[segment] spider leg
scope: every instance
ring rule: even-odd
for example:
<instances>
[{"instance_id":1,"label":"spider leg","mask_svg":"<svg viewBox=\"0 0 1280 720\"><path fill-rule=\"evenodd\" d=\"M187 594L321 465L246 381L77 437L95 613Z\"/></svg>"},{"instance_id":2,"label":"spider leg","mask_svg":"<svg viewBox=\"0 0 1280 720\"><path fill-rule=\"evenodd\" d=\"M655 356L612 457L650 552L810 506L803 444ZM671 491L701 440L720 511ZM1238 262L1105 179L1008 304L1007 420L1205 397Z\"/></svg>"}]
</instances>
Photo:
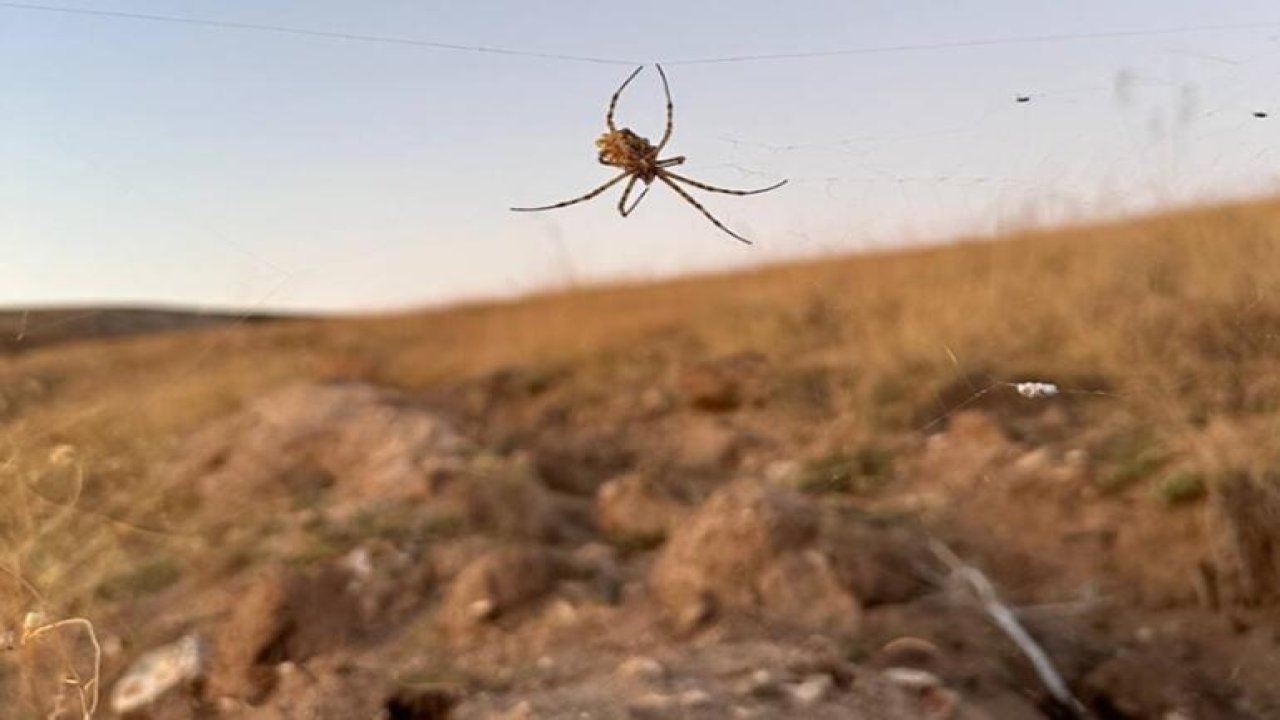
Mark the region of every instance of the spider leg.
<instances>
[{"instance_id":1,"label":"spider leg","mask_svg":"<svg viewBox=\"0 0 1280 720\"><path fill-rule=\"evenodd\" d=\"M788 181L784 180L764 188L749 190L739 190L729 189L712 186L672 172L665 172L673 179L681 181L703 190L721 193L741 196L758 194L770 191L785 185Z\"/></svg>"},{"instance_id":2,"label":"spider leg","mask_svg":"<svg viewBox=\"0 0 1280 720\"><path fill-rule=\"evenodd\" d=\"M717 219L696 200L675 182L667 176L667 172L659 172L657 177L675 191L679 196L692 205L717 227L734 238L746 244L752 244L751 241L730 230Z\"/></svg>"},{"instance_id":3,"label":"spider leg","mask_svg":"<svg viewBox=\"0 0 1280 720\"><path fill-rule=\"evenodd\" d=\"M511 210L521 212L541 211L561 208L591 199L599 195L625 178L631 175L631 172L624 172L585 194L576 198L551 205L535 207L512 207Z\"/></svg>"},{"instance_id":4,"label":"spider leg","mask_svg":"<svg viewBox=\"0 0 1280 720\"><path fill-rule=\"evenodd\" d=\"M661 64L655 64L661 79L666 100L666 123L663 136L655 148L660 152L663 149L671 137L673 130L673 103L667 78Z\"/></svg>"},{"instance_id":5,"label":"spider leg","mask_svg":"<svg viewBox=\"0 0 1280 720\"><path fill-rule=\"evenodd\" d=\"M618 204L618 209L621 216L625 218L636 209L647 193L650 185L646 184L637 198L634 203L627 207L627 201L638 179L638 176L633 176L624 189L622 196Z\"/></svg>"},{"instance_id":6,"label":"spider leg","mask_svg":"<svg viewBox=\"0 0 1280 720\"><path fill-rule=\"evenodd\" d=\"M657 161L655 165L659 168L665 168L683 164L686 160L685 156L677 156L675 157L669 158Z\"/></svg>"},{"instance_id":7,"label":"spider leg","mask_svg":"<svg viewBox=\"0 0 1280 720\"><path fill-rule=\"evenodd\" d=\"M642 64L632 72L615 92L611 99L606 116L606 124L608 129L612 132L618 132L614 122L614 115L617 103L622 93L632 80L645 68Z\"/></svg>"}]
</instances>

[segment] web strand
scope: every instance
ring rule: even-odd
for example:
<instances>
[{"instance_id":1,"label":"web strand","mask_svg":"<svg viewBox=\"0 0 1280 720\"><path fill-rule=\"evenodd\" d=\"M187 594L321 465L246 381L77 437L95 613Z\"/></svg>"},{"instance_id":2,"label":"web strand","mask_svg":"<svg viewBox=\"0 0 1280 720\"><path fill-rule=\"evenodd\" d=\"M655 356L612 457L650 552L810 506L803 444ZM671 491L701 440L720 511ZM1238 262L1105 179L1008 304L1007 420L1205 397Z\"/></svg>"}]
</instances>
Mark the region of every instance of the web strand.
<instances>
[{"instance_id":1,"label":"web strand","mask_svg":"<svg viewBox=\"0 0 1280 720\"><path fill-rule=\"evenodd\" d=\"M604 65L633 66L644 63L640 60L575 54L546 52L507 47L453 43L425 39L303 28L290 26L146 13L69 7L32 3L0 1L0 8L4 9L195 26L227 30L253 31L286 35L421 47L445 51L468 52ZM668 59L654 61L669 66L724 64L827 58L834 57L975 48L1029 44L1075 42L1180 35L1213 32L1236 32L1280 28L1280 20L1245 23L1210 24L1160 28L1000 37L832 49L819 51L785 52Z\"/></svg>"}]
</instances>

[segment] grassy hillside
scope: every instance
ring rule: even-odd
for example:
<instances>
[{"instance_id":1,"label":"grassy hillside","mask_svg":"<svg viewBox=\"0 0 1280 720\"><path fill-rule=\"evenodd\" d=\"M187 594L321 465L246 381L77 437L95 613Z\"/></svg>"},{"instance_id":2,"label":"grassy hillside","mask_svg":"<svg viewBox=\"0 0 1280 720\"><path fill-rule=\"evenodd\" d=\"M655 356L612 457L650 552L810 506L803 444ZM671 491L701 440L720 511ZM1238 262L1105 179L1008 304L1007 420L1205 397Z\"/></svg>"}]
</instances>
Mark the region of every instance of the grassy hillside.
<instances>
[{"instance_id":1,"label":"grassy hillside","mask_svg":"<svg viewBox=\"0 0 1280 720\"><path fill-rule=\"evenodd\" d=\"M1071 421L1103 432L1104 476L1121 488L1147 471L1152 449L1198 468L1268 464L1280 446L1280 335L1280 203L1266 201L935 248L838 258L646 285L590 288L502 303L351 319L303 320L282 324L222 324L178 334L152 334L106 343L92 338L0 356L0 564L21 574L56 606L82 615L105 611L117 596L102 587L135 572L139 555L207 550L185 488L170 488L153 471L188 433L276 387L308 378L358 379L453 403L471 387L499 388L517 404L549 386L583 425L642 400L651 388L672 389L700 365L745 358L769 366L768 415L795 455L820 459L846 448L895 447L940 428L956 409L995 401L1000 383L1032 379L1056 382L1068 396L1088 400ZM15 618L31 593L12 584L0 597L0 618ZM502 423L476 410L489 431Z\"/></svg>"},{"instance_id":2,"label":"grassy hillside","mask_svg":"<svg viewBox=\"0 0 1280 720\"><path fill-rule=\"evenodd\" d=\"M56 309L36 308L0 310L0 352L19 352L61 343L206 328L230 324L252 324L281 318L267 314L257 313L244 314L199 312L145 308L118 308L73 307Z\"/></svg>"}]
</instances>

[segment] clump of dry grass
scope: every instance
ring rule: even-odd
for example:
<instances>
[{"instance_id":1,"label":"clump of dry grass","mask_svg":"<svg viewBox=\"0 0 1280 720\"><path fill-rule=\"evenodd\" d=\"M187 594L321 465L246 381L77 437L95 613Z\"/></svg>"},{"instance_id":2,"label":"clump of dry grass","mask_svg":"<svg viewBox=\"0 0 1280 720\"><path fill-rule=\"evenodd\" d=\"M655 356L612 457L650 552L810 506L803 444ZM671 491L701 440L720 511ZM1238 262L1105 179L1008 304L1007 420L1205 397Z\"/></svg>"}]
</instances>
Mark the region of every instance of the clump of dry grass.
<instances>
[{"instance_id":1,"label":"clump of dry grass","mask_svg":"<svg viewBox=\"0 0 1280 720\"><path fill-rule=\"evenodd\" d=\"M58 689L45 701L49 707L48 718L62 717L68 705L68 690L73 691L82 720L91 720L98 708L102 673L102 648L92 622L86 618L74 617L51 621L38 611L32 611L25 614L19 631L8 631L0 637L0 651L30 649L37 645L42 636L71 628L80 628L84 633L92 649L92 671L89 677L83 678L73 662L62 663L65 671L59 679Z\"/></svg>"},{"instance_id":2,"label":"clump of dry grass","mask_svg":"<svg viewBox=\"0 0 1280 720\"><path fill-rule=\"evenodd\" d=\"M0 513L0 551L4 552L5 563L0 565L0 572L8 580L0 589L12 589L0 597L0 622L9 628L0 633L0 651L20 651L23 661L18 665L27 678L29 704L42 707L47 717L63 717L65 712L75 712L85 720L92 718L98 708L102 673L102 648L92 622L84 617L66 617L52 620L47 613L48 597L20 571L29 559L44 549L45 539L66 531L83 488L83 474L71 445L57 445L49 452L46 476L40 478L45 490L62 494L57 500L39 498L42 508L31 502L31 496L40 492L37 485L15 471L16 459L11 456L0 468L0 490L8 502L5 512ZM81 671L81 653L72 650L66 635L77 629L82 632L90 647L91 664L87 674ZM5 679L0 675L0 691Z\"/></svg>"},{"instance_id":3,"label":"clump of dry grass","mask_svg":"<svg viewBox=\"0 0 1280 720\"><path fill-rule=\"evenodd\" d=\"M1271 416L1244 420L1218 420L1194 438L1193 445L1198 461L1209 477L1210 517L1213 543L1207 579L1214 585L1209 589L1215 602L1223 601L1242 606L1257 606L1280 602L1280 440L1280 418Z\"/></svg>"}]
</instances>

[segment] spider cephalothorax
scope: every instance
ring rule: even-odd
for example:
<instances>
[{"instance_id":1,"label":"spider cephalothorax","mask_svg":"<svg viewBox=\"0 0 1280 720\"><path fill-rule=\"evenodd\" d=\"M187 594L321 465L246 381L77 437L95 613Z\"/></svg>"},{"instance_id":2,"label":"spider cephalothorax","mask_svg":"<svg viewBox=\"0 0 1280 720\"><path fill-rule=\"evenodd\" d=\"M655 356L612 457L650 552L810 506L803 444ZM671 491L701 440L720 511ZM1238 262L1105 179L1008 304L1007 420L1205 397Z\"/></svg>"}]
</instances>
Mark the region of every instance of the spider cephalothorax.
<instances>
[{"instance_id":1,"label":"spider cephalothorax","mask_svg":"<svg viewBox=\"0 0 1280 720\"><path fill-rule=\"evenodd\" d=\"M711 186L673 172L668 169L685 162L685 156L676 156L664 159L657 157L670 139L673 129L673 107L668 82L662 67L658 64L657 68L662 81L667 103L666 126L662 137L656 146L627 128L617 128L614 122L614 112L621 93L644 67L638 67L622 84L611 98L606 117L607 131L596 140L599 163L622 169L620 174L585 195L553 205L527 208L511 208L517 211L537 211L561 208L594 198L623 180L629 178L618 204L619 213L625 217L637 207L655 178L669 186L683 199L691 204L720 229L744 243L750 241L728 229L677 183L683 183L703 190L735 195L750 195L769 191L785 185L786 179L766 188L754 190L734 190ZM637 181L643 183L644 188L634 202L628 205L628 201Z\"/></svg>"}]
</instances>

